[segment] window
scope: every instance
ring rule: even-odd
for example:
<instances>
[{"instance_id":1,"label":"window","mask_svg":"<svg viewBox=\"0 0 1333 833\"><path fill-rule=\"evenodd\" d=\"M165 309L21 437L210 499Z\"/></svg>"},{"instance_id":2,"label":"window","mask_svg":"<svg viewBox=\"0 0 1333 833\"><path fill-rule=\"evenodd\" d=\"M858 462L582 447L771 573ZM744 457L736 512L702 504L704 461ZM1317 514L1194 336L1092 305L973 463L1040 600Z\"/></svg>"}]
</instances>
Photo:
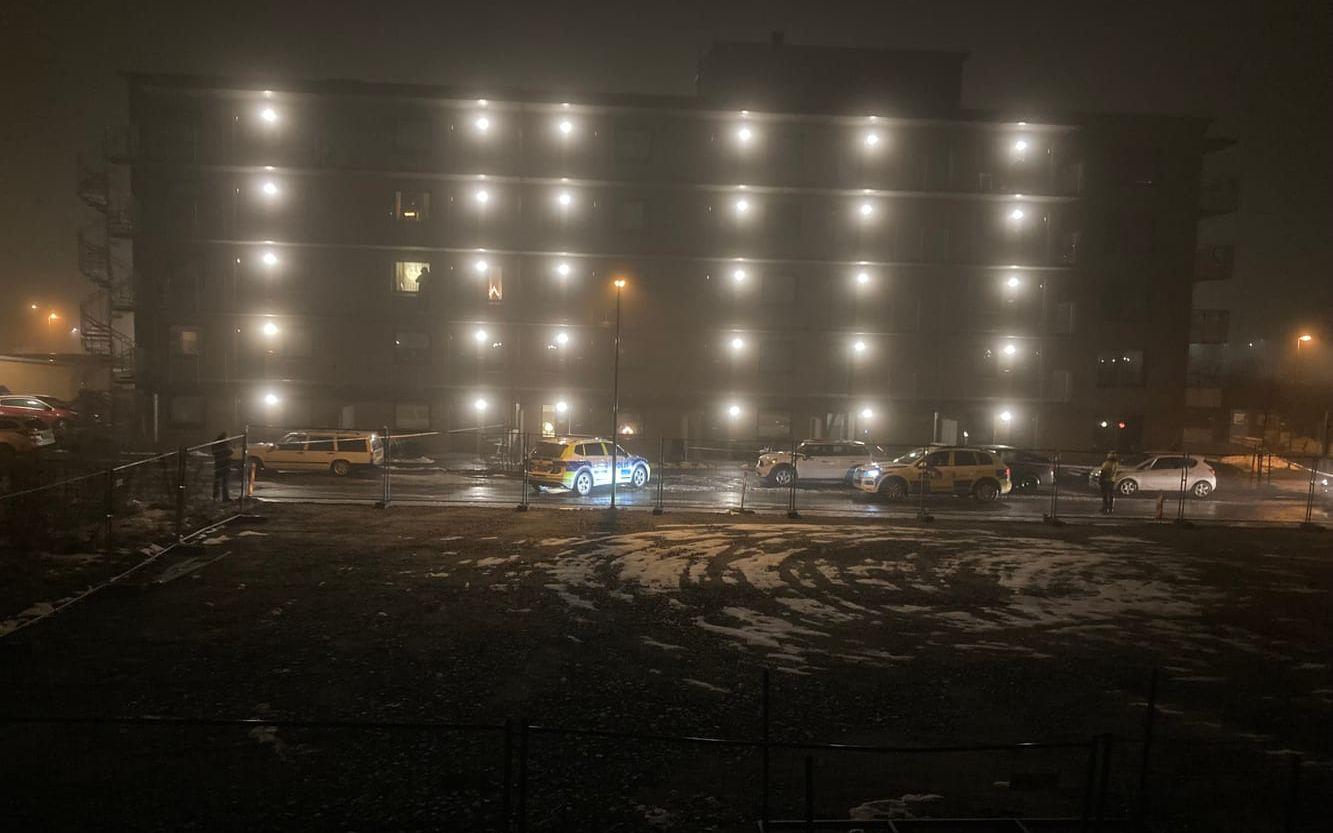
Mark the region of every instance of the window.
<instances>
[{"instance_id":1,"label":"window","mask_svg":"<svg viewBox=\"0 0 1333 833\"><path fill-rule=\"evenodd\" d=\"M429 263L416 261L396 261L394 265L394 290L399 293L416 293L420 291L420 283L423 275L428 275L430 271Z\"/></svg>"},{"instance_id":2,"label":"window","mask_svg":"<svg viewBox=\"0 0 1333 833\"><path fill-rule=\"evenodd\" d=\"M617 215L617 228L623 231L642 230L646 223L646 202L642 200L625 200L620 203Z\"/></svg>"},{"instance_id":3,"label":"window","mask_svg":"<svg viewBox=\"0 0 1333 833\"><path fill-rule=\"evenodd\" d=\"M365 453L367 452L366 444L368 438L364 436L349 437L345 436L336 437L336 445L338 450Z\"/></svg>"},{"instance_id":4,"label":"window","mask_svg":"<svg viewBox=\"0 0 1333 833\"><path fill-rule=\"evenodd\" d=\"M395 404L394 424L397 429L412 431L419 431L430 430L430 408L428 404L420 403L400 403Z\"/></svg>"},{"instance_id":5,"label":"window","mask_svg":"<svg viewBox=\"0 0 1333 833\"><path fill-rule=\"evenodd\" d=\"M403 363L427 363L430 359L430 342L429 335L422 331L397 331L395 335L394 348L396 361Z\"/></svg>"},{"instance_id":6,"label":"window","mask_svg":"<svg viewBox=\"0 0 1333 833\"><path fill-rule=\"evenodd\" d=\"M791 416L789 411L761 410L758 413L757 438L766 440L787 439L791 438Z\"/></svg>"},{"instance_id":7,"label":"window","mask_svg":"<svg viewBox=\"0 0 1333 833\"><path fill-rule=\"evenodd\" d=\"M616 158L623 161L646 161L651 158L652 148L652 133L648 129L625 127L618 127L616 134Z\"/></svg>"},{"instance_id":8,"label":"window","mask_svg":"<svg viewBox=\"0 0 1333 833\"><path fill-rule=\"evenodd\" d=\"M1185 467L1185 458L1177 456L1171 456L1169 457L1162 457L1155 460L1151 466L1151 470L1178 470Z\"/></svg>"},{"instance_id":9,"label":"window","mask_svg":"<svg viewBox=\"0 0 1333 833\"><path fill-rule=\"evenodd\" d=\"M969 451L960 451L954 451L954 466L972 466L983 465L989 462L989 460L982 460L979 454Z\"/></svg>"},{"instance_id":10,"label":"window","mask_svg":"<svg viewBox=\"0 0 1333 833\"><path fill-rule=\"evenodd\" d=\"M796 281L794 276L786 274L773 274L764 276L761 282L761 302L769 304L789 304L794 302L796 293Z\"/></svg>"},{"instance_id":11,"label":"window","mask_svg":"<svg viewBox=\"0 0 1333 833\"><path fill-rule=\"evenodd\" d=\"M171 351L173 355L184 356L197 356L199 352L200 330L196 327L172 327L171 334Z\"/></svg>"},{"instance_id":12,"label":"window","mask_svg":"<svg viewBox=\"0 0 1333 833\"><path fill-rule=\"evenodd\" d=\"M171 423L175 425L186 425L195 426L204 424L205 406L204 396L172 396L169 413Z\"/></svg>"},{"instance_id":13,"label":"window","mask_svg":"<svg viewBox=\"0 0 1333 833\"><path fill-rule=\"evenodd\" d=\"M395 191L394 210L394 217L402 222L420 222L429 218L430 192L415 192Z\"/></svg>"},{"instance_id":14,"label":"window","mask_svg":"<svg viewBox=\"0 0 1333 833\"><path fill-rule=\"evenodd\" d=\"M924 465L931 467L948 466L951 452L945 451L936 451L928 454L924 459Z\"/></svg>"},{"instance_id":15,"label":"window","mask_svg":"<svg viewBox=\"0 0 1333 833\"><path fill-rule=\"evenodd\" d=\"M1118 350L1116 351L1102 351L1098 352L1097 387L1115 387L1140 386L1144 383L1143 358L1143 350Z\"/></svg>"},{"instance_id":16,"label":"window","mask_svg":"<svg viewBox=\"0 0 1333 833\"><path fill-rule=\"evenodd\" d=\"M329 435L312 435L309 439L307 447L307 451L314 452L333 452L335 449L335 440L333 436Z\"/></svg>"},{"instance_id":17,"label":"window","mask_svg":"<svg viewBox=\"0 0 1333 833\"><path fill-rule=\"evenodd\" d=\"M307 438L305 434L293 433L285 436L277 445L277 449L283 451L304 451Z\"/></svg>"}]
</instances>

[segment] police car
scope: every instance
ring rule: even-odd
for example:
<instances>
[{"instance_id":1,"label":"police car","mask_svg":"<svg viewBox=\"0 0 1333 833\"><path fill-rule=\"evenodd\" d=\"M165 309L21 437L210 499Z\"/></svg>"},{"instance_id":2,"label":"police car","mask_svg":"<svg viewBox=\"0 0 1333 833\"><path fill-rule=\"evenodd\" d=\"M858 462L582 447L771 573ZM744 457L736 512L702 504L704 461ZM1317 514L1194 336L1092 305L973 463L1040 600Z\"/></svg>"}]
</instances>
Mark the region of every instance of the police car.
<instances>
[{"instance_id":1,"label":"police car","mask_svg":"<svg viewBox=\"0 0 1333 833\"><path fill-rule=\"evenodd\" d=\"M564 488L582 497L589 495L594 487L611 484L612 456L612 442L596 437L567 437L542 440L531 452L527 461L528 481L536 488ZM638 488L645 486L650 481L651 469L647 459L630 454L617 444L615 453L616 483Z\"/></svg>"}]
</instances>

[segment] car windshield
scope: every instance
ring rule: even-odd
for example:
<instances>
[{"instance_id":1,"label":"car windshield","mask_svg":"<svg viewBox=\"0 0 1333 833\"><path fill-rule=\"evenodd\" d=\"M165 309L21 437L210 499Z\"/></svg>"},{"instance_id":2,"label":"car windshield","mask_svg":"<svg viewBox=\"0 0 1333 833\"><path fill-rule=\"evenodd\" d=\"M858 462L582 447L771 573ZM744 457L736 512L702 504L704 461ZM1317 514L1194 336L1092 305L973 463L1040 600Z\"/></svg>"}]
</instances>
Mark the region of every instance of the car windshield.
<instances>
[{"instance_id":1,"label":"car windshield","mask_svg":"<svg viewBox=\"0 0 1333 833\"><path fill-rule=\"evenodd\" d=\"M896 464L910 464L921 458L928 450L924 448L918 448L896 458L892 462Z\"/></svg>"},{"instance_id":2,"label":"car windshield","mask_svg":"<svg viewBox=\"0 0 1333 833\"><path fill-rule=\"evenodd\" d=\"M533 458L556 459L560 458L564 449L564 444L553 442L541 442L536 445L531 455Z\"/></svg>"}]
</instances>

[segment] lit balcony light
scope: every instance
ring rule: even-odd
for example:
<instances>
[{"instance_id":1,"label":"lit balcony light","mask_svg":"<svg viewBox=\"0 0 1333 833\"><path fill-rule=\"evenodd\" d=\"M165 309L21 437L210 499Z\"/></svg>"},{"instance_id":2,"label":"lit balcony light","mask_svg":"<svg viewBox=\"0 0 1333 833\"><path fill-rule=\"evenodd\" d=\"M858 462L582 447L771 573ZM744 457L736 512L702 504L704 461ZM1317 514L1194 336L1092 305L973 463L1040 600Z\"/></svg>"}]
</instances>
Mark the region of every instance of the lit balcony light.
<instances>
[{"instance_id":1,"label":"lit balcony light","mask_svg":"<svg viewBox=\"0 0 1333 833\"><path fill-rule=\"evenodd\" d=\"M1021 281L1017 275L1010 275L1006 282L1006 286L1010 289L1016 289L1020 287Z\"/></svg>"},{"instance_id":2,"label":"lit balcony light","mask_svg":"<svg viewBox=\"0 0 1333 833\"><path fill-rule=\"evenodd\" d=\"M874 131L869 131L864 136L863 141L865 146L870 149L877 147L880 143L880 135Z\"/></svg>"},{"instance_id":3,"label":"lit balcony light","mask_svg":"<svg viewBox=\"0 0 1333 833\"><path fill-rule=\"evenodd\" d=\"M749 126L741 126L736 131L735 135L739 144L744 145L749 145L752 141L754 137L754 132Z\"/></svg>"},{"instance_id":4,"label":"lit balcony light","mask_svg":"<svg viewBox=\"0 0 1333 833\"><path fill-rule=\"evenodd\" d=\"M623 289L627 285L627 281L623 278L618 278L613 281L614 287L619 290Z\"/></svg>"},{"instance_id":5,"label":"lit balcony light","mask_svg":"<svg viewBox=\"0 0 1333 833\"><path fill-rule=\"evenodd\" d=\"M1029 143L1023 139L1017 139L1012 146L1015 153L1024 153L1029 147Z\"/></svg>"},{"instance_id":6,"label":"lit balcony light","mask_svg":"<svg viewBox=\"0 0 1333 833\"><path fill-rule=\"evenodd\" d=\"M562 414L566 413L569 408L568 402L561 400L555 403L555 409L557 413Z\"/></svg>"},{"instance_id":7,"label":"lit balcony light","mask_svg":"<svg viewBox=\"0 0 1333 833\"><path fill-rule=\"evenodd\" d=\"M748 275L745 269L741 268L737 268L732 271L731 275L735 283L742 283L747 279Z\"/></svg>"},{"instance_id":8,"label":"lit balcony light","mask_svg":"<svg viewBox=\"0 0 1333 833\"><path fill-rule=\"evenodd\" d=\"M1016 345L1012 343L1008 343L1002 348L1002 352L1007 356L1011 357L1016 355L1017 351Z\"/></svg>"},{"instance_id":9,"label":"lit balcony light","mask_svg":"<svg viewBox=\"0 0 1333 833\"><path fill-rule=\"evenodd\" d=\"M732 338L730 341L730 346L732 350L736 351L743 350L745 343L741 337L737 336Z\"/></svg>"},{"instance_id":10,"label":"lit balcony light","mask_svg":"<svg viewBox=\"0 0 1333 833\"><path fill-rule=\"evenodd\" d=\"M485 134L487 133L490 127L490 120L484 116L478 116L473 123L474 127L478 133Z\"/></svg>"},{"instance_id":11,"label":"lit balcony light","mask_svg":"<svg viewBox=\"0 0 1333 833\"><path fill-rule=\"evenodd\" d=\"M266 321L262 327L263 334L268 337L275 337L280 332L278 325L272 321Z\"/></svg>"},{"instance_id":12,"label":"lit balcony light","mask_svg":"<svg viewBox=\"0 0 1333 833\"><path fill-rule=\"evenodd\" d=\"M557 203L563 208L567 208L573 205L573 195L568 191L560 191L557 196Z\"/></svg>"},{"instance_id":13,"label":"lit balcony light","mask_svg":"<svg viewBox=\"0 0 1333 833\"><path fill-rule=\"evenodd\" d=\"M279 195L280 190L277 184L271 180L269 180L262 183L261 190L264 195L268 197L275 197Z\"/></svg>"},{"instance_id":14,"label":"lit balcony light","mask_svg":"<svg viewBox=\"0 0 1333 833\"><path fill-rule=\"evenodd\" d=\"M998 416L1001 422L1006 423L1006 424L1011 422L1013 418L1012 412L1006 410L999 413Z\"/></svg>"},{"instance_id":15,"label":"lit balcony light","mask_svg":"<svg viewBox=\"0 0 1333 833\"><path fill-rule=\"evenodd\" d=\"M259 118L266 123L273 124L277 122L279 117L277 111L271 107L263 107L259 113Z\"/></svg>"},{"instance_id":16,"label":"lit balcony light","mask_svg":"<svg viewBox=\"0 0 1333 833\"><path fill-rule=\"evenodd\" d=\"M488 106L488 100L484 98L479 98L476 103L480 107L484 107Z\"/></svg>"},{"instance_id":17,"label":"lit balcony light","mask_svg":"<svg viewBox=\"0 0 1333 833\"><path fill-rule=\"evenodd\" d=\"M853 351L858 354L864 353L867 349L866 343L862 340L859 339L853 342L852 347Z\"/></svg>"},{"instance_id":18,"label":"lit balcony light","mask_svg":"<svg viewBox=\"0 0 1333 833\"><path fill-rule=\"evenodd\" d=\"M269 392L264 395L263 400L265 405L271 407L277 406L281 401L278 395L272 392Z\"/></svg>"},{"instance_id":19,"label":"lit balcony light","mask_svg":"<svg viewBox=\"0 0 1333 833\"><path fill-rule=\"evenodd\" d=\"M266 251L261 256L261 262L267 267L274 267L278 265L279 259L275 253L271 251Z\"/></svg>"},{"instance_id":20,"label":"lit balcony light","mask_svg":"<svg viewBox=\"0 0 1333 833\"><path fill-rule=\"evenodd\" d=\"M741 410L740 406L736 404L732 404L727 409L728 416L732 418L737 418L741 414Z\"/></svg>"},{"instance_id":21,"label":"lit balcony light","mask_svg":"<svg viewBox=\"0 0 1333 833\"><path fill-rule=\"evenodd\" d=\"M871 282L871 277L869 273L865 271L861 271L856 274L856 282L860 285L867 285Z\"/></svg>"},{"instance_id":22,"label":"lit balcony light","mask_svg":"<svg viewBox=\"0 0 1333 833\"><path fill-rule=\"evenodd\" d=\"M474 331L473 336L474 340L479 344L485 343L489 337L488 332L483 328L479 328Z\"/></svg>"},{"instance_id":23,"label":"lit balcony light","mask_svg":"<svg viewBox=\"0 0 1333 833\"><path fill-rule=\"evenodd\" d=\"M478 189L474 194L474 198L479 204L484 205L488 203L490 199L490 195L488 191L484 189Z\"/></svg>"},{"instance_id":24,"label":"lit balcony light","mask_svg":"<svg viewBox=\"0 0 1333 833\"><path fill-rule=\"evenodd\" d=\"M556 265L556 271L559 276L563 278L568 277L571 273L572 269L568 263L562 262Z\"/></svg>"},{"instance_id":25,"label":"lit balcony light","mask_svg":"<svg viewBox=\"0 0 1333 833\"><path fill-rule=\"evenodd\" d=\"M566 346L569 341L569 336L567 332L561 331L555 335L555 342L561 346Z\"/></svg>"},{"instance_id":26,"label":"lit balcony light","mask_svg":"<svg viewBox=\"0 0 1333 833\"><path fill-rule=\"evenodd\" d=\"M744 215L748 213L750 206L748 200L742 198L735 201L734 206L735 212L739 215Z\"/></svg>"},{"instance_id":27,"label":"lit balcony light","mask_svg":"<svg viewBox=\"0 0 1333 833\"><path fill-rule=\"evenodd\" d=\"M574 130L574 125L572 121L568 119L561 119L557 125L557 129L562 136L570 136Z\"/></svg>"},{"instance_id":28,"label":"lit balcony light","mask_svg":"<svg viewBox=\"0 0 1333 833\"><path fill-rule=\"evenodd\" d=\"M487 261L483 259L474 260L473 269L480 274L486 273L489 269L489 265Z\"/></svg>"},{"instance_id":29,"label":"lit balcony light","mask_svg":"<svg viewBox=\"0 0 1333 833\"><path fill-rule=\"evenodd\" d=\"M1025 213L1023 209L1019 208L1013 208L1009 214L1009 219L1016 222L1024 219Z\"/></svg>"},{"instance_id":30,"label":"lit balcony light","mask_svg":"<svg viewBox=\"0 0 1333 833\"><path fill-rule=\"evenodd\" d=\"M860 412L860 418L867 420L873 418L874 414L873 410L868 407L864 407Z\"/></svg>"},{"instance_id":31,"label":"lit balcony light","mask_svg":"<svg viewBox=\"0 0 1333 833\"><path fill-rule=\"evenodd\" d=\"M875 211L874 206L870 201L864 201L859 204L857 211L862 219L868 219L872 217Z\"/></svg>"},{"instance_id":32,"label":"lit balcony light","mask_svg":"<svg viewBox=\"0 0 1333 833\"><path fill-rule=\"evenodd\" d=\"M489 405L486 400L482 398L478 398L473 403L474 409L479 413L484 413Z\"/></svg>"}]
</instances>

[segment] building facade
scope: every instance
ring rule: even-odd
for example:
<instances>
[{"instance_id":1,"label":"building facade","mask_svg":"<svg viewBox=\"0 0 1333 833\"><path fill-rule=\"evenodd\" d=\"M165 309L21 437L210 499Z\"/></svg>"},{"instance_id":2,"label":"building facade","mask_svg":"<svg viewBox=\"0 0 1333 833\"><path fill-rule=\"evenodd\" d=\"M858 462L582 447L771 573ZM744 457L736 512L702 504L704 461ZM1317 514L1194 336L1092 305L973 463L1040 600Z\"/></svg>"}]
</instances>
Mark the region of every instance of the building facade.
<instances>
[{"instance_id":1,"label":"building facade","mask_svg":"<svg viewBox=\"0 0 1333 833\"><path fill-rule=\"evenodd\" d=\"M1169 446L1181 441L1205 120L1104 114L1022 121L959 109L961 55L811 49L779 44L717 46L701 64L698 97L544 95L337 81L263 85L185 76L131 75L134 317L139 403L163 441L253 425L351 427L464 434L477 429L607 434L616 388L622 435L773 442L816 436L910 443L969 439L1041 446ZM775 91L752 66L764 61L787 81ZM792 67L823 66L818 85L803 86Z\"/></svg>"}]
</instances>

